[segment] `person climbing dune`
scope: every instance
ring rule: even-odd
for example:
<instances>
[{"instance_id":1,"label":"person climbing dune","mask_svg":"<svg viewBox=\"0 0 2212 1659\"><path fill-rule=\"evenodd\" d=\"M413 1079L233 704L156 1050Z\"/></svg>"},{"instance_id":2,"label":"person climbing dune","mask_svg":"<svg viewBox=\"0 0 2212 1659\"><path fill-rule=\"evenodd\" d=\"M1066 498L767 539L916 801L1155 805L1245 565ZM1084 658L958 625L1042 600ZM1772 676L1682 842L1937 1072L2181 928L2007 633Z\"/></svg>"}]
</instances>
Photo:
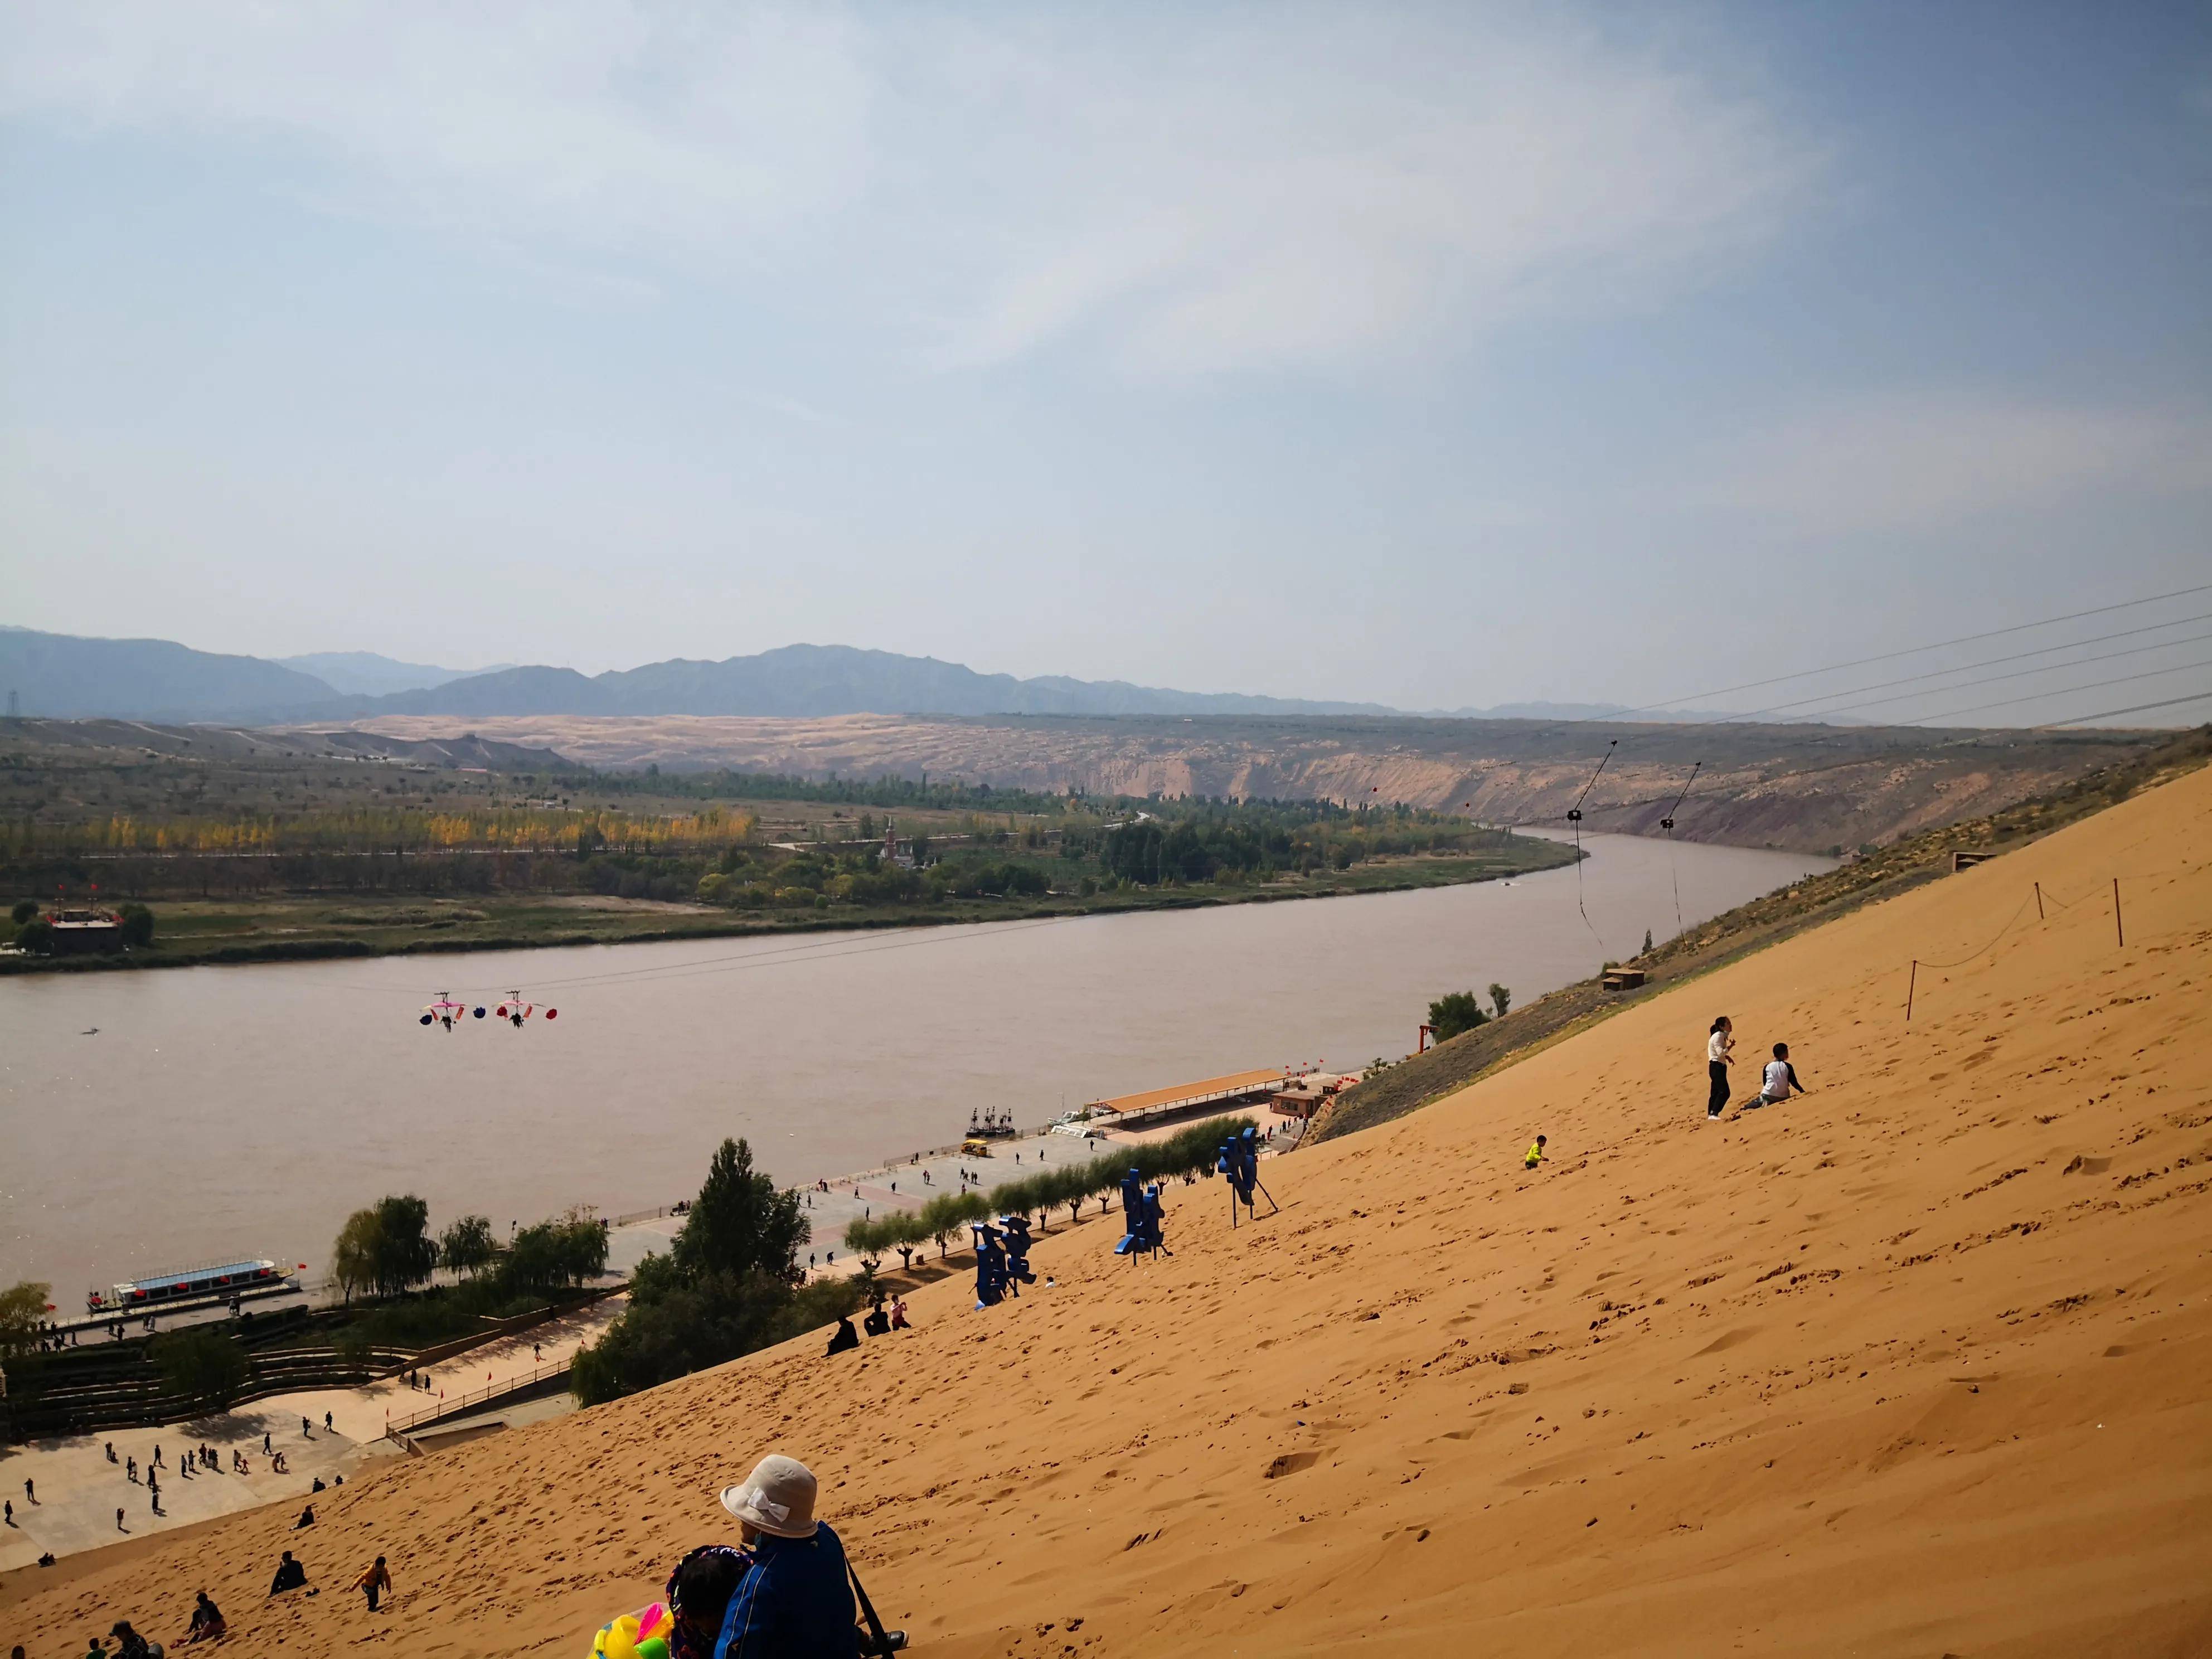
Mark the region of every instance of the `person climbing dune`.
<instances>
[{"instance_id":1,"label":"person climbing dune","mask_svg":"<svg viewBox=\"0 0 2212 1659\"><path fill-rule=\"evenodd\" d=\"M1545 1149L1547 1143L1547 1136L1539 1133L1531 1144L1525 1156L1524 1165L1527 1170L1535 1170L1542 1162L1547 1161Z\"/></svg>"}]
</instances>

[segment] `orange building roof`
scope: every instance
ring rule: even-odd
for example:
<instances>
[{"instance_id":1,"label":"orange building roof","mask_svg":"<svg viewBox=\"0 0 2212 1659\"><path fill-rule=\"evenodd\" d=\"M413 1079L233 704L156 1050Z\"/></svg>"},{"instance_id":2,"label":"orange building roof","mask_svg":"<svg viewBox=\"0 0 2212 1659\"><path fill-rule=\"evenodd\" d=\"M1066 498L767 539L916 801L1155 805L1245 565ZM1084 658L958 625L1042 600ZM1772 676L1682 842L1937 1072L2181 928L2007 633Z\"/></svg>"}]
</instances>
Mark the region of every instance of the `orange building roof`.
<instances>
[{"instance_id":1,"label":"orange building roof","mask_svg":"<svg viewBox=\"0 0 2212 1659\"><path fill-rule=\"evenodd\" d=\"M1281 1070L1262 1068L1088 1103L1088 1110L1126 1114L1157 1111L1246 1092L1270 1085L1280 1084L1285 1080Z\"/></svg>"}]
</instances>

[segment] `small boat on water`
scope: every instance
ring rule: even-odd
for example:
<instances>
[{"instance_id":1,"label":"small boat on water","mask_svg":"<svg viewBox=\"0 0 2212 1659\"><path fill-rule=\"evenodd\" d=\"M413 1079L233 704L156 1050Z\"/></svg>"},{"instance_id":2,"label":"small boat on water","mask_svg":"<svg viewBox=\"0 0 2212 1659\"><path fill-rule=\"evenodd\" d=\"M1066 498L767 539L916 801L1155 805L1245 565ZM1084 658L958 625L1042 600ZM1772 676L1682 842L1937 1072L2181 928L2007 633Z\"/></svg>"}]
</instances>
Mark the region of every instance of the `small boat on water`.
<instances>
[{"instance_id":1,"label":"small boat on water","mask_svg":"<svg viewBox=\"0 0 2212 1659\"><path fill-rule=\"evenodd\" d=\"M271 1260L260 1259L198 1267L117 1283L106 1292L89 1291L87 1300L88 1312L93 1315L130 1313L199 1297L264 1293L289 1285L293 1275Z\"/></svg>"}]
</instances>

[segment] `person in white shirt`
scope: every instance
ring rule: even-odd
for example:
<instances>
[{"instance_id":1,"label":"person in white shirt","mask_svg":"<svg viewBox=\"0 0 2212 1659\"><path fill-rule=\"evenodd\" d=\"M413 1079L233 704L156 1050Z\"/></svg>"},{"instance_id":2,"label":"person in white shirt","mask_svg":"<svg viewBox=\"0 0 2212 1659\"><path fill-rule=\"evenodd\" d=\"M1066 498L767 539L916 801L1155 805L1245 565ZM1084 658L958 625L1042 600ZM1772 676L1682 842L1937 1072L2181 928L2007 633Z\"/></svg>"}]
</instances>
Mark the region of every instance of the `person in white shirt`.
<instances>
[{"instance_id":1,"label":"person in white shirt","mask_svg":"<svg viewBox=\"0 0 2212 1659\"><path fill-rule=\"evenodd\" d=\"M1806 1091L1798 1079L1790 1060L1787 1043L1777 1042L1772 1048L1773 1058L1765 1068L1761 1091L1741 1109L1747 1111L1786 1101L1793 1091L1801 1094Z\"/></svg>"},{"instance_id":2,"label":"person in white shirt","mask_svg":"<svg viewBox=\"0 0 2212 1659\"><path fill-rule=\"evenodd\" d=\"M1707 1053L1711 1091L1708 1105L1708 1121L1718 1120L1730 1094L1729 1067L1732 1061L1733 1038L1731 1020L1725 1015L1715 1019L1710 1030Z\"/></svg>"}]
</instances>

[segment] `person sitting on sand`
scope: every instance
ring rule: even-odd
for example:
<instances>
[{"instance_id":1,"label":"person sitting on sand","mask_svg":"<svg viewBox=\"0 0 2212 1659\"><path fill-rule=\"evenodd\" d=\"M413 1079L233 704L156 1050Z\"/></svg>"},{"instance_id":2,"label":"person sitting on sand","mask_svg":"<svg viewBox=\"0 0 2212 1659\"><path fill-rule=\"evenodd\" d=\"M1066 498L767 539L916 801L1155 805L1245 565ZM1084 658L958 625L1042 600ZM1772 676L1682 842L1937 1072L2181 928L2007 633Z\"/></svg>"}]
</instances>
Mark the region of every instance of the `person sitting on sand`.
<instances>
[{"instance_id":1,"label":"person sitting on sand","mask_svg":"<svg viewBox=\"0 0 2212 1659\"><path fill-rule=\"evenodd\" d=\"M826 1352L829 1357L859 1347L861 1340L848 1315L840 1318L836 1330L829 1342Z\"/></svg>"},{"instance_id":2,"label":"person sitting on sand","mask_svg":"<svg viewBox=\"0 0 2212 1659\"><path fill-rule=\"evenodd\" d=\"M1806 1091L1790 1064L1787 1043L1777 1042L1772 1047L1773 1059L1765 1066L1760 1093L1743 1106L1741 1111L1748 1111L1786 1102L1793 1090L1801 1094Z\"/></svg>"},{"instance_id":3,"label":"person sitting on sand","mask_svg":"<svg viewBox=\"0 0 2212 1659\"><path fill-rule=\"evenodd\" d=\"M304 1507L294 1529L301 1529L314 1524L316 1519L313 1508L312 1504Z\"/></svg>"},{"instance_id":4,"label":"person sitting on sand","mask_svg":"<svg viewBox=\"0 0 2212 1659\"><path fill-rule=\"evenodd\" d=\"M283 1553L269 1593L271 1597L306 1584L307 1577L303 1565L297 1561L290 1550L285 1550Z\"/></svg>"},{"instance_id":5,"label":"person sitting on sand","mask_svg":"<svg viewBox=\"0 0 2212 1659\"><path fill-rule=\"evenodd\" d=\"M813 1516L817 1488L814 1475L795 1459L772 1454L763 1458L742 1484L722 1491L720 1501L738 1522L749 1563L726 1611L712 1659L856 1659L859 1633L845 1552L834 1531Z\"/></svg>"},{"instance_id":6,"label":"person sitting on sand","mask_svg":"<svg viewBox=\"0 0 2212 1659\"><path fill-rule=\"evenodd\" d=\"M907 1306L902 1297L893 1301L890 1316L890 1329L896 1330L910 1328Z\"/></svg>"},{"instance_id":7,"label":"person sitting on sand","mask_svg":"<svg viewBox=\"0 0 2212 1659\"><path fill-rule=\"evenodd\" d=\"M665 1595L674 1627L670 1636L670 1659L712 1659L732 1595L750 1565L750 1559L744 1552L726 1545L707 1545L692 1549L678 1564L667 1582Z\"/></svg>"},{"instance_id":8,"label":"person sitting on sand","mask_svg":"<svg viewBox=\"0 0 2212 1659\"><path fill-rule=\"evenodd\" d=\"M1540 1133L1535 1138L1526 1153L1524 1161L1525 1168L1530 1170L1535 1170L1540 1163L1547 1160L1546 1148L1547 1137Z\"/></svg>"},{"instance_id":9,"label":"person sitting on sand","mask_svg":"<svg viewBox=\"0 0 2212 1659\"><path fill-rule=\"evenodd\" d=\"M150 1643L136 1631L128 1620L118 1620L112 1626L110 1634L117 1639L116 1659L160 1659L164 1650L160 1644Z\"/></svg>"},{"instance_id":10,"label":"person sitting on sand","mask_svg":"<svg viewBox=\"0 0 2212 1659\"><path fill-rule=\"evenodd\" d=\"M179 1645L187 1645L204 1641L219 1640L227 1635L227 1623L220 1611L205 1591L198 1592L198 1595L187 1634L180 1641Z\"/></svg>"}]
</instances>

